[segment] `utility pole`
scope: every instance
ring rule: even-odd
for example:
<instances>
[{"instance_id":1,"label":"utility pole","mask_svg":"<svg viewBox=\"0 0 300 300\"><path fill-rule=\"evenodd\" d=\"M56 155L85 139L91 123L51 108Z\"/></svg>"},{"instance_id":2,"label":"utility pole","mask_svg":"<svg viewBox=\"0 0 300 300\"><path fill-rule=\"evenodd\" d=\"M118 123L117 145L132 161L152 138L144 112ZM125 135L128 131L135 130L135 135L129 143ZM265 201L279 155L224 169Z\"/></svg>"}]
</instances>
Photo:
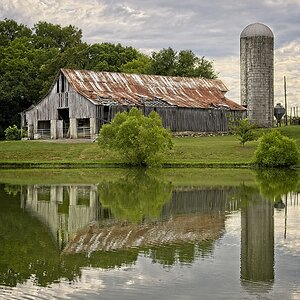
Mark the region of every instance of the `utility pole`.
<instances>
[{"instance_id":1,"label":"utility pole","mask_svg":"<svg viewBox=\"0 0 300 300\"><path fill-rule=\"evenodd\" d=\"M286 112L285 115L285 124L287 127L287 102L286 87L286 76L284 76L284 94L285 112Z\"/></svg>"}]
</instances>

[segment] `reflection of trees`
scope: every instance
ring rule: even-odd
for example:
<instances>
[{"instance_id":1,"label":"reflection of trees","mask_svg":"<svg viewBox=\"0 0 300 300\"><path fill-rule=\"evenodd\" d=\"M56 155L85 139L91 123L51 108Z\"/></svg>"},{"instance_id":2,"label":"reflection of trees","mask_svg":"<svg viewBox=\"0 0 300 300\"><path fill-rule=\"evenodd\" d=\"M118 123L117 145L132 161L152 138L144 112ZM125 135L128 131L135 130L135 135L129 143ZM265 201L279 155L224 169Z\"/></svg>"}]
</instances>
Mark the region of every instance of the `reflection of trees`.
<instances>
[{"instance_id":1,"label":"reflection of trees","mask_svg":"<svg viewBox=\"0 0 300 300\"><path fill-rule=\"evenodd\" d=\"M55 268L60 268L56 261L59 257L58 251L55 246L45 227L37 220L31 217L20 209L20 204L15 197L5 194L0 187L1 198L0 205L0 235L1 243L0 249L1 253L0 260L0 283L5 285L14 286L18 283L23 282L31 276L31 274L35 274L37 283L45 285L57 278L51 278Z\"/></svg>"},{"instance_id":2,"label":"reflection of trees","mask_svg":"<svg viewBox=\"0 0 300 300\"><path fill-rule=\"evenodd\" d=\"M34 278L36 284L42 286L46 286L63 278L71 281L80 275L80 267L89 266L104 268L112 268L126 264L131 264L136 261L138 254L138 249L124 250L116 252L98 252L88 257L82 254L61 255L55 243L46 227L38 219L34 218L20 208L20 203L18 195L14 196L9 194L4 191L4 187L0 185L0 285L15 286L19 283L23 283L30 278Z\"/></svg>"},{"instance_id":3,"label":"reflection of trees","mask_svg":"<svg viewBox=\"0 0 300 300\"><path fill-rule=\"evenodd\" d=\"M282 195L286 195L290 192L294 191L296 189L299 178L298 172L294 170L288 169L289 170L283 169L264 169L262 170L257 170L256 179L260 189L261 194L268 199L275 201L280 201Z\"/></svg>"},{"instance_id":4,"label":"reflection of trees","mask_svg":"<svg viewBox=\"0 0 300 300\"><path fill-rule=\"evenodd\" d=\"M131 222L138 223L145 219L155 220L160 216L163 204L170 200L172 189L171 183L163 181L156 173L155 176L151 173L144 170L137 170L129 170L120 180L113 182L104 182L100 184L98 189L99 193L99 197L102 205L110 208L114 217L120 220L126 220Z\"/></svg>"},{"instance_id":5,"label":"reflection of trees","mask_svg":"<svg viewBox=\"0 0 300 300\"><path fill-rule=\"evenodd\" d=\"M154 263L159 263L165 266L171 266L179 262L183 264L190 264L194 262L197 257L203 257L211 254L213 250L214 240L209 240L205 241L197 242L193 243L171 244L163 246L152 246L144 250L144 253L151 258Z\"/></svg>"}]
</instances>

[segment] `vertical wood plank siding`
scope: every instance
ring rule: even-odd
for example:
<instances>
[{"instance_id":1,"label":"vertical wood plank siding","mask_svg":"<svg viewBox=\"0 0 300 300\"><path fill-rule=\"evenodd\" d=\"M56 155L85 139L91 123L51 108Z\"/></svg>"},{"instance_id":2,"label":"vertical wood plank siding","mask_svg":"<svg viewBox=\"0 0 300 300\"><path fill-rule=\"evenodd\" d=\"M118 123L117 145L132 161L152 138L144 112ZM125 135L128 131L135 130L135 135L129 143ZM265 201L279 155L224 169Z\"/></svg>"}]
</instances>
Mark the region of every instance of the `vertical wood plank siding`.
<instances>
[{"instance_id":1,"label":"vertical wood plank siding","mask_svg":"<svg viewBox=\"0 0 300 300\"><path fill-rule=\"evenodd\" d=\"M57 93L56 84L49 94L39 103L32 109L26 112L26 118L29 124L34 124L34 122L42 120L44 121L49 120L58 120L58 109L67 108L69 109L69 117L78 119L85 118L94 118L96 115L96 106L88 100L70 88L70 90L63 93ZM60 98L61 99L65 100L67 97L67 101L60 102Z\"/></svg>"},{"instance_id":2,"label":"vertical wood plank siding","mask_svg":"<svg viewBox=\"0 0 300 300\"><path fill-rule=\"evenodd\" d=\"M175 132L185 131L212 132L221 132L229 130L229 120L245 117L245 111L236 111L213 109L177 108L179 107L158 107L154 110L162 117L163 126ZM111 121L113 119L117 112L129 111L131 107L123 106L111 106L110 109L109 119L102 122L98 122L99 128L104 124ZM97 109L97 119L103 121L103 106L99 106ZM154 107L144 107L142 110L147 117L154 109Z\"/></svg>"}]
</instances>

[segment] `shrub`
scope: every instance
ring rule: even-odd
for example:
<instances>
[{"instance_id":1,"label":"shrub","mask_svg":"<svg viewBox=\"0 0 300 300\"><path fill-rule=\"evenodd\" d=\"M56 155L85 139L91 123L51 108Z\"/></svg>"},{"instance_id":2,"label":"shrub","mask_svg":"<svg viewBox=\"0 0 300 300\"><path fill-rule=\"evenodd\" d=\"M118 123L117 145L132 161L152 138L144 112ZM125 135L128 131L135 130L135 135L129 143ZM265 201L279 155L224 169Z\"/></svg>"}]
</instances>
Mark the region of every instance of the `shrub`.
<instances>
[{"instance_id":1,"label":"shrub","mask_svg":"<svg viewBox=\"0 0 300 300\"><path fill-rule=\"evenodd\" d=\"M121 154L127 164L145 166L154 166L160 164L164 153L167 149L171 149L173 145L172 140L171 133L162 126L162 122L160 116L155 112L151 112L147 118L136 108L132 108L129 113L125 112L121 113L117 113L115 117L110 124L105 124L101 129L98 141L100 146L117 151Z\"/></svg>"},{"instance_id":2,"label":"shrub","mask_svg":"<svg viewBox=\"0 0 300 300\"><path fill-rule=\"evenodd\" d=\"M243 119L241 120L236 120L232 122L231 121L230 128L231 132L236 135L237 135L240 142L243 145L243 147L246 142L255 140L256 138L256 134L255 136L254 130L256 127L253 123L252 125L248 119Z\"/></svg>"},{"instance_id":3,"label":"shrub","mask_svg":"<svg viewBox=\"0 0 300 300\"><path fill-rule=\"evenodd\" d=\"M12 126L8 126L10 127L6 128L4 132L5 132L5 136L6 140L19 140L21 139L21 135L20 130L16 127L18 126L14 125Z\"/></svg>"},{"instance_id":4,"label":"shrub","mask_svg":"<svg viewBox=\"0 0 300 300\"><path fill-rule=\"evenodd\" d=\"M274 130L264 134L260 139L259 143L255 152L255 158L254 162L260 167L290 167L297 164L299 160L299 152L297 148L296 142L294 140L282 135L278 130Z\"/></svg>"}]
</instances>

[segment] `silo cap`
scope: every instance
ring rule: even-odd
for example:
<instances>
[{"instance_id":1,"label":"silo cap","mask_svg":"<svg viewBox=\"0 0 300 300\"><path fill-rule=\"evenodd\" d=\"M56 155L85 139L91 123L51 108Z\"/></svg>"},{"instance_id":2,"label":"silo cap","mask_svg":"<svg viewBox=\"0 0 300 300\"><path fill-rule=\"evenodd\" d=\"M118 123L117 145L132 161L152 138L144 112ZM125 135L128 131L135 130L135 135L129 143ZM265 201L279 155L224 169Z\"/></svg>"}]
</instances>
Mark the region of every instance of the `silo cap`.
<instances>
[{"instance_id":1,"label":"silo cap","mask_svg":"<svg viewBox=\"0 0 300 300\"><path fill-rule=\"evenodd\" d=\"M269 27L263 24L259 23L253 23L244 28L244 29L241 33L240 37L242 38L255 36L272 37L272 38L274 37L273 33Z\"/></svg>"}]
</instances>

